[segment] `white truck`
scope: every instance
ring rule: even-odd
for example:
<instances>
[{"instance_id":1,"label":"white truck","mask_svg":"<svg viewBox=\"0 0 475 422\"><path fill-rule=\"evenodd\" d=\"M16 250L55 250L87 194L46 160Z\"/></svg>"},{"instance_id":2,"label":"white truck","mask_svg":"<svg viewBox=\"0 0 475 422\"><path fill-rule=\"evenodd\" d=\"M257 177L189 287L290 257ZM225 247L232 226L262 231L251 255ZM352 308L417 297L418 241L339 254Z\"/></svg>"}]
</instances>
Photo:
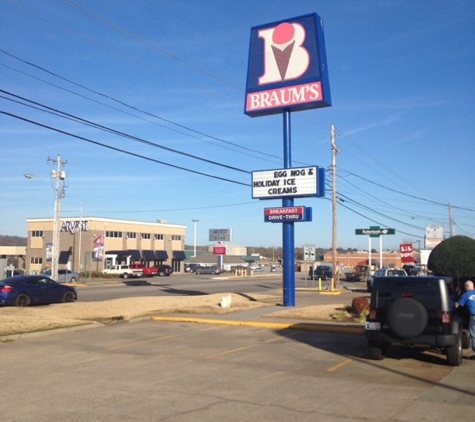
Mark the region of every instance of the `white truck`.
<instances>
[{"instance_id":1,"label":"white truck","mask_svg":"<svg viewBox=\"0 0 475 422\"><path fill-rule=\"evenodd\" d=\"M115 265L103 270L103 274L115 275L123 278L126 279L130 277L142 277L143 273L142 269L136 269L132 268L131 269L129 265Z\"/></svg>"}]
</instances>

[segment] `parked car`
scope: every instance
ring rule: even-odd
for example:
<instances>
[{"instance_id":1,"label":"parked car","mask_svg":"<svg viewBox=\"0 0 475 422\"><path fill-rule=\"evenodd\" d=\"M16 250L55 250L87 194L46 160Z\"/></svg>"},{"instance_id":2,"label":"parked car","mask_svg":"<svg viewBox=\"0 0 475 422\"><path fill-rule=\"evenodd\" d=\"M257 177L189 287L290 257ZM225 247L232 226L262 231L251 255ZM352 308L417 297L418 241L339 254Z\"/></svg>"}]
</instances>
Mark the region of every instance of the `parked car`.
<instances>
[{"instance_id":1,"label":"parked car","mask_svg":"<svg viewBox=\"0 0 475 422\"><path fill-rule=\"evenodd\" d=\"M158 274L158 276L170 276L173 272L173 270L171 266L169 265L163 264L157 266Z\"/></svg>"},{"instance_id":2,"label":"parked car","mask_svg":"<svg viewBox=\"0 0 475 422\"><path fill-rule=\"evenodd\" d=\"M374 276L370 302L370 310L366 322L366 337L368 341L369 353L372 359L379 360L383 359L387 350L390 345L400 345L413 348L436 349L446 354L448 365L457 366L462 363L462 348L470 348L470 336L463 318L455 308L454 303L456 299L453 281L450 277L422 276L416 277L407 276L399 277L394 276L384 277Z\"/></svg>"},{"instance_id":3,"label":"parked car","mask_svg":"<svg viewBox=\"0 0 475 422\"><path fill-rule=\"evenodd\" d=\"M372 291L372 287L374 278L378 277L399 276L407 276L407 275L406 271L402 269L392 268L387 269L383 268L375 271L373 276L369 277L367 280L367 291L370 292Z\"/></svg>"},{"instance_id":4,"label":"parked car","mask_svg":"<svg viewBox=\"0 0 475 422\"><path fill-rule=\"evenodd\" d=\"M194 272L195 269L200 266L200 264L194 263L189 263L185 265L185 272L189 272L190 273Z\"/></svg>"},{"instance_id":5,"label":"parked car","mask_svg":"<svg viewBox=\"0 0 475 422\"><path fill-rule=\"evenodd\" d=\"M403 269L406 271L407 275L414 276L418 275L420 271L420 267L413 265L403 265L402 268Z\"/></svg>"},{"instance_id":6,"label":"parked car","mask_svg":"<svg viewBox=\"0 0 475 422\"><path fill-rule=\"evenodd\" d=\"M158 275L158 269L155 267L149 267L143 264L138 263L134 263L130 265L130 269L141 270L143 274L143 276L148 277L152 277L156 275Z\"/></svg>"},{"instance_id":7,"label":"parked car","mask_svg":"<svg viewBox=\"0 0 475 422\"><path fill-rule=\"evenodd\" d=\"M323 265L318 265L315 269L311 268L310 268L309 272L309 276L313 279L317 279L321 278L323 280L331 279L333 276L332 272L332 268L331 266Z\"/></svg>"},{"instance_id":8,"label":"parked car","mask_svg":"<svg viewBox=\"0 0 475 422\"><path fill-rule=\"evenodd\" d=\"M78 281L79 279L79 274L76 272L66 269L61 269L59 270L58 271L58 277L56 281L60 283L74 283ZM43 272L42 271L42 275L46 275L47 277L51 278L52 272L51 270L47 270Z\"/></svg>"},{"instance_id":9,"label":"parked car","mask_svg":"<svg viewBox=\"0 0 475 422\"><path fill-rule=\"evenodd\" d=\"M214 266L203 266L201 265L198 267L194 269L195 274L220 274L220 270L218 267Z\"/></svg>"},{"instance_id":10,"label":"parked car","mask_svg":"<svg viewBox=\"0 0 475 422\"><path fill-rule=\"evenodd\" d=\"M0 305L27 306L35 304L47 304L57 302L72 302L77 300L77 293L75 288L58 283L50 278L43 275L19 275L0 280Z\"/></svg>"},{"instance_id":11,"label":"parked car","mask_svg":"<svg viewBox=\"0 0 475 422\"><path fill-rule=\"evenodd\" d=\"M144 272L140 269L134 269L129 266L131 265L114 265L112 266L104 269L102 273L117 276L122 278L127 279L131 277L142 277Z\"/></svg>"}]
</instances>

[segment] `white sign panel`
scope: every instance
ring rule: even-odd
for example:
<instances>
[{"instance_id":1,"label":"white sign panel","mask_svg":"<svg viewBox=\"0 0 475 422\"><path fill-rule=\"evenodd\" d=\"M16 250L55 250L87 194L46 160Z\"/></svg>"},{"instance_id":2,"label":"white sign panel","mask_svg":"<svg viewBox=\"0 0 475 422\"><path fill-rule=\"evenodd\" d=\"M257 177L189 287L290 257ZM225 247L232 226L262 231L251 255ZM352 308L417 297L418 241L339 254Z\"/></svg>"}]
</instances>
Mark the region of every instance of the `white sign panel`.
<instances>
[{"instance_id":1,"label":"white sign panel","mask_svg":"<svg viewBox=\"0 0 475 422\"><path fill-rule=\"evenodd\" d=\"M210 229L209 232L209 241L214 241L212 242L219 241L231 241L231 229Z\"/></svg>"},{"instance_id":2,"label":"white sign panel","mask_svg":"<svg viewBox=\"0 0 475 422\"><path fill-rule=\"evenodd\" d=\"M315 245L304 245L304 260L307 261L315 261Z\"/></svg>"},{"instance_id":3,"label":"white sign panel","mask_svg":"<svg viewBox=\"0 0 475 422\"><path fill-rule=\"evenodd\" d=\"M317 166L313 167L305 167L262 171L252 172L252 197L260 199L273 199L285 197L317 196L318 192L317 187Z\"/></svg>"}]
</instances>

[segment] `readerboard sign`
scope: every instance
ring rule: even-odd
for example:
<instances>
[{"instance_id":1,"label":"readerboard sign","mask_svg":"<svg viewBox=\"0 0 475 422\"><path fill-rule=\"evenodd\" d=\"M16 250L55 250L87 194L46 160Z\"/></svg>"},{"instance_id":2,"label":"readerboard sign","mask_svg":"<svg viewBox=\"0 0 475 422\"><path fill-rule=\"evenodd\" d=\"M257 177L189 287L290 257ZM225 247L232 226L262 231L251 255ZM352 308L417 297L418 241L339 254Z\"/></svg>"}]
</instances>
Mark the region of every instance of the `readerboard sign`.
<instances>
[{"instance_id":1,"label":"readerboard sign","mask_svg":"<svg viewBox=\"0 0 475 422\"><path fill-rule=\"evenodd\" d=\"M297 111L313 108L331 106L331 102L322 19L315 13L262 25L251 28L245 107L245 113L252 117L279 113L285 110Z\"/></svg>"},{"instance_id":2,"label":"readerboard sign","mask_svg":"<svg viewBox=\"0 0 475 422\"><path fill-rule=\"evenodd\" d=\"M274 199L286 197L301 197L324 196L325 192L324 187L324 169L320 169L316 167L307 167L258 171L252 173L252 197L260 199Z\"/></svg>"}]
</instances>

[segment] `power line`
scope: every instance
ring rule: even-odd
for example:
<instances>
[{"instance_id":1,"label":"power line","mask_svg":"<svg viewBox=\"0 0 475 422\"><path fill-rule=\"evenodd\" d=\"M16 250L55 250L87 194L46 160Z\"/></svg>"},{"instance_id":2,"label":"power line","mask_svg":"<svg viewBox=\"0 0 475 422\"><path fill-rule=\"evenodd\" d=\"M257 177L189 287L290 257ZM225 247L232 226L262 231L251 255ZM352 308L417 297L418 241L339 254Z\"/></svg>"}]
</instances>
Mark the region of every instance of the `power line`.
<instances>
[{"instance_id":1,"label":"power line","mask_svg":"<svg viewBox=\"0 0 475 422\"><path fill-rule=\"evenodd\" d=\"M109 149L129 155L163 165L200 175L244 186L250 187L250 184L212 175L172 164L161 161L135 153L115 147L77 135L65 131L60 129L31 120L27 118L10 113L0 109L0 113L35 125L41 127L78 139L83 141Z\"/></svg>"}]
</instances>

